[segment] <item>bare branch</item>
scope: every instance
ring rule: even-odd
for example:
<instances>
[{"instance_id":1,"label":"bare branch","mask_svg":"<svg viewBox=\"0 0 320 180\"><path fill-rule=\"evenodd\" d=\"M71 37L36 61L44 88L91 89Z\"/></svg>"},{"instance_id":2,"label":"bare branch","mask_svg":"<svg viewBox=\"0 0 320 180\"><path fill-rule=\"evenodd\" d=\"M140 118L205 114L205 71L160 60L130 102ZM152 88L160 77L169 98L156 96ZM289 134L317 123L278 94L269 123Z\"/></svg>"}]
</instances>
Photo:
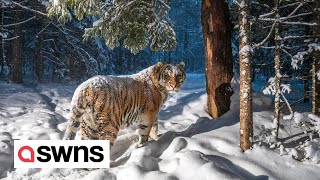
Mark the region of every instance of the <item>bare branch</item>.
<instances>
[{"instance_id":1,"label":"bare branch","mask_svg":"<svg viewBox=\"0 0 320 180\"><path fill-rule=\"evenodd\" d=\"M268 5L264 4L262 4L256 1L252 1L252 4L258 5L266 8L271 9Z\"/></svg>"},{"instance_id":2,"label":"bare branch","mask_svg":"<svg viewBox=\"0 0 320 180\"><path fill-rule=\"evenodd\" d=\"M3 38L3 41L8 41L16 39L20 37L21 36L14 36L16 37L7 38Z\"/></svg>"},{"instance_id":3,"label":"bare branch","mask_svg":"<svg viewBox=\"0 0 320 180\"><path fill-rule=\"evenodd\" d=\"M265 46L261 46L258 48L269 49L274 49L276 47L274 46L269 46L271 47Z\"/></svg>"},{"instance_id":4,"label":"bare branch","mask_svg":"<svg viewBox=\"0 0 320 180\"><path fill-rule=\"evenodd\" d=\"M285 8L296 5L301 4L301 2L295 2L293 3L281 6L279 6L279 9L284 8Z\"/></svg>"},{"instance_id":5,"label":"bare branch","mask_svg":"<svg viewBox=\"0 0 320 180\"><path fill-rule=\"evenodd\" d=\"M4 27L10 27L22 24L32 20L37 17L35 16L32 17L26 20L16 23L9 24L3 25L1 26Z\"/></svg>"},{"instance_id":6,"label":"bare branch","mask_svg":"<svg viewBox=\"0 0 320 180\"><path fill-rule=\"evenodd\" d=\"M43 29L36 34L36 36L37 36L43 32L51 23L50 21Z\"/></svg>"},{"instance_id":7,"label":"bare branch","mask_svg":"<svg viewBox=\"0 0 320 180\"><path fill-rule=\"evenodd\" d=\"M289 19L294 18L305 16L313 14L312 12L306 12L308 13L303 13L292 16L288 16L279 18L280 22L281 23L282 23L281 20L285 20ZM273 18L264 18L261 16L259 16L258 20L265 21L274 21L277 19Z\"/></svg>"},{"instance_id":8,"label":"bare branch","mask_svg":"<svg viewBox=\"0 0 320 180\"><path fill-rule=\"evenodd\" d=\"M281 48L281 50L292 58L294 56L292 55L285 49Z\"/></svg>"},{"instance_id":9,"label":"bare branch","mask_svg":"<svg viewBox=\"0 0 320 180\"><path fill-rule=\"evenodd\" d=\"M13 4L18 6L24 9L34 12L43 16L48 17L48 15L40 11L35 10L28 7L20 4L20 3L12 1L11 1Z\"/></svg>"},{"instance_id":10,"label":"bare branch","mask_svg":"<svg viewBox=\"0 0 320 180\"><path fill-rule=\"evenodd\" d=\"M291 17L289 16L293 16L293 14L295 14L303 5L303 3L301 3L287 16Z\"/></svg>"},{"instance_id":11,"label":"bare branch","mask_svg":"<svg viewBox=\"0 0 320 180\"><path fill-rule=\"evenodd\" d=\"M285 22L280 22L284 24L299 25L314 26L315 26L319 25L317 23L313 23L301 22L297 22L283 21Z\"/></svg>"},{"instance_id":12,"label":"bare branch","mask_svg":"<svg viewBox=\"0 0 320 180\"><path fill-rule=\"evenodd\" d=\"M314 14L311 12L306 12L308 13L302 13L297 15L285 17L278 18L281 20L287 20L287 19L299 17Z\"/></svg>"},{"instance_id":13,"label":"bare branch","mask_svg":"<svg viewBox=\"0 0 320 180\"><path fill-rule=\"evenodd\" d=\"M266 36L264 40L259 43L258 43L253 46L254 48L258 48L264 44L270 37L273 31L274 31L275 24L274 22L270 30L268 35Z\"/></svg>"},{"instance_id":14,"label":"bare branch","mask_svg":"<svg viewBox=\"0 0 320 180\"><path fill-rule=\"evenodd\" d=\"M301 39L316 38L320 38L320 35L305 35L303 36L288 36L280 38L280 40L297 39Z\"/></svg>"},{"instance_id":15,"label":"bare branch","mask_svg":"<svg viewBox=\"0 0 320 180\"><path fill-rule=\"evenodd\" d=\"M267 17L271 15L274 15L275 13L275 11L271 11L271 12L261 15L259 15L259 18L262 18Z\"/></svg>"}]
</instances>

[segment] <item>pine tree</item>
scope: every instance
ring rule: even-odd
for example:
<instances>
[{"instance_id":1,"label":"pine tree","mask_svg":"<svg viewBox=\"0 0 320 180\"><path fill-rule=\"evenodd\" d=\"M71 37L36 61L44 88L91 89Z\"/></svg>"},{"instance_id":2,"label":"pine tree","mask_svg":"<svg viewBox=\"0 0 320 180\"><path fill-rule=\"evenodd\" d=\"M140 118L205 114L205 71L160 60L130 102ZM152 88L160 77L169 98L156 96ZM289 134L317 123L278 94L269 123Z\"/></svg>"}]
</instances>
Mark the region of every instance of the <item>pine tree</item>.
<instances>
[{"instance_id":1,"label":"pine tree","mask_svg":"<svg viewBox=\"0 0 320 180\"><path fill-rule=\"evenodd\" d=\"M240 73L240 147L244 152L252 146L253 130L252 104L252 83L251 76L252 62L251 58L252 54L252 49L250 41L250 23L249 21L251 0L243 0L239 5L240 9L239 10L238 18L239 24L239 49L240 49L239 53Z\"/></svg>"},{"instance_id":2,"label":"pine tree","mask_svg":"<svg viewBox=\"0 0 320 180\"><path fill-rule=\"evenodd\" d=\"M225 0L202 0L202 10L201 18L203 34L205 44L206 64L206 85L208 97L208 112L212 117L216 118L229 111L231 102L230 98L233 92L230 86L230 82L233 76L233 64L231 46L231 24L228 5Z\"/></svg>"},{"instance_id":3,"label":"pine tree","mask_svg":"<svg viewBox=\"0 0 320 180\"><path fill-rule=\"evenodd\" d=\"M68 8L72 8L76 17L80 20L87 16L97 16L100 18L95 21L92 28L87 28L84 37L85 40L91 37L99 38L103 39L108 47L113 48L118 47L122 41L124 46L135 54L144 49L149 43L152 50L170 50L176 47L176 43L175 34L173 29L173 25L168 16L168 12L170 8L166 0L159 1L155 0L141 0L137 1L125 0L103 1L97 0L80 0L76 1L70 0L57 0L50 3L48 10L48 15L51 16L57 15L59 20L63 22L71 19L72 15Z\"/></svg>"}]
</instances>

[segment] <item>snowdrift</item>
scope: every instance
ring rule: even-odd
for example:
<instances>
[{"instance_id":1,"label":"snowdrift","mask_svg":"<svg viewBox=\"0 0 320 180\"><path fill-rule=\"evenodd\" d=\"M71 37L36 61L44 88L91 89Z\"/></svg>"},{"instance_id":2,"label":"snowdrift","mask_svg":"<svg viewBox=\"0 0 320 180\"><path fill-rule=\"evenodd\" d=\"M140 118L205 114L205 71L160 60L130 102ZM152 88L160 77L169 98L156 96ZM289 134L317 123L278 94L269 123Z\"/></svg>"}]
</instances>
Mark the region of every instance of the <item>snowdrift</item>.
<instances>
[{"instance_id":1,"label":"snowdrift","mask_svg":"<svg viewBox=\"0 0 320 180\"><path fill-rule=\"evenodd\" d=\"M159 115L159 130L162 135L157 141L149 141L140 148L135 148L135 144L138 138L137 133L134 127L122 130L112 151L111 157L112 161L110 169L100 169L89 171L85 169L13 169L12 144L12 139L61 139L65 130L69 105L75 86L51 84L41 85L35 88L29 88L18 85L10 85L0 82L0 177L7 179L101 179L136 180L147 179L168 180L211 179L320 179L319 165L309 162L300 162L293 159L290 154L281 154L268 146L256 144L253 149L243 153L239 147L239 90L236 82L234 86L234 94L232 98L231 110L220 118L212 119L206 112L206 99L204 75L198 74L188 74L186 83L180 92L171 96L164 106ZM253 103L254 111L254 134L259 136L263 129L272 127L272 99L259 93L254 93ZM285 130L281 129L280 134Z\"/></svg>"}]
</instances>

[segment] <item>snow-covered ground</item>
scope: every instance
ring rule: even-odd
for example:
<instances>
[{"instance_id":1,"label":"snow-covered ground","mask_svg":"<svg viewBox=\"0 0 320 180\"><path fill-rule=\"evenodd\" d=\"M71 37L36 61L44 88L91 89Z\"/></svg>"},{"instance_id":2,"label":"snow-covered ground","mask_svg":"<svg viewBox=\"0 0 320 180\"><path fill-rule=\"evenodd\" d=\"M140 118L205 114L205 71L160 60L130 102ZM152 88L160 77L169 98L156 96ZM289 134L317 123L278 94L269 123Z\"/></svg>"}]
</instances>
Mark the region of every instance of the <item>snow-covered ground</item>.
<instances>
[{"instance_id":1,"label":"snow-covered ground","mask_svg":"<svg viewBox=\"0 0 320 180\"><path fill-rule=\"evenodd\" d=\"M134 179L174 180L179 179L185 180L192 179L202 180L207 179L300 179L320 179L320 165L306 161L301 162L291 158L296 152L289 146L295 141L290 141L285 145L287 149L279 152L278 148L271 147L265 143L256 143L253 149L243 153L239 147L239 93L238 85L234 84L235 93L232 98L231 110L220 118L212 119L206 112L206 99L204 75L188 74L186 83L180 92L171 96L161 111L159 117L159 130L162 135L157 141L149 141L143 147L134 149L137 138L137 132L132 128L122 130L112 151L111 157L113 161L110 169L102 169L89 171L82 169L13 169L12 144L12 139L61 139L65 130L70 101L76 86L52 84L41 85L35 88L29 88L18 85L6 84L0 81L0 177L7 179L115 179L121 180ZM264 133L272 127L272 99L259 93L254 93L253 103L254 111L254 132L256 141L262 138ZM299 132L288 121L280 130L281 137L287 137L289 129L291 135ZM319 143L310 143L317 147Z\"/></svg>"}]
</instances>

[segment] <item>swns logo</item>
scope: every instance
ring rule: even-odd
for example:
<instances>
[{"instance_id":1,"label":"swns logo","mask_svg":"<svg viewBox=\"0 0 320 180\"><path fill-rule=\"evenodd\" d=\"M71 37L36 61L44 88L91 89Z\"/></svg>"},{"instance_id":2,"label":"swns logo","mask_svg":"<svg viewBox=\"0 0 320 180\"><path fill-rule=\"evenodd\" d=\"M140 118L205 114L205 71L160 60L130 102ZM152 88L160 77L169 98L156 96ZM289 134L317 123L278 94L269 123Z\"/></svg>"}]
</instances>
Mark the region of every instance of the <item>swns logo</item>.
<instances>
[{"instance_id":1,"label":"swns logo","mask_svg":"<svg viewBox=\"0 0 320 180\"><path fill-rule=\"evenodd\" d=\"M109 141L107 140L14 140L14 168L109 168L110 162L110 158Z\"/></svg>"}]
</instances>

